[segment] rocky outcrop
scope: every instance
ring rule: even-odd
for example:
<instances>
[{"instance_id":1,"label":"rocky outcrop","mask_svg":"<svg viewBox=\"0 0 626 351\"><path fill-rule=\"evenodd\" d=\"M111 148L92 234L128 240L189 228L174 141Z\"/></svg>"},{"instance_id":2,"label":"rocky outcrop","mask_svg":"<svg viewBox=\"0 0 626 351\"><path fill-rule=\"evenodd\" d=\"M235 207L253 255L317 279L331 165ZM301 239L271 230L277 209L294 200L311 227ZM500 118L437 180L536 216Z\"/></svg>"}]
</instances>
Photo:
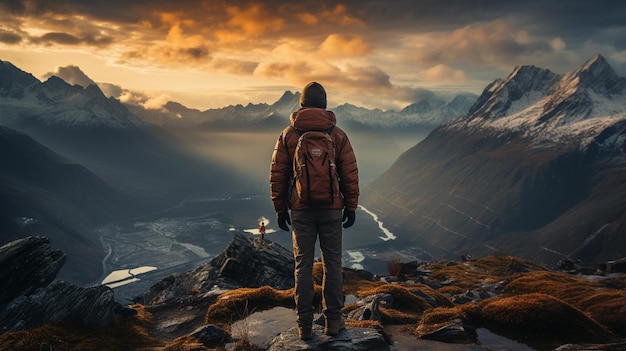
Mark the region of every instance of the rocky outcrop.
<instances>
[{"instance_id":1,"label":"rocky outcrop","mask_svg":"<svg viewBox=\"0 0 626 351\"><path fill-rule=\"evenodd\" d=\"M189 335L196 339L204 345L208 347L212 347L221 344L230 339L230 335L226 331L220 327L212 324L209 324L198 328L193 332Z\"/></svg>"},{"instance_id":2,"label":"rocky outcrop","mask_svg":"<svg viewBox=\"0 0 626 351\"><path fill-rule=\"evenodd\" d=\"M153 315L153 334L164 339L169 339L185 335L204 325L204 314L197 311L206 311L210 305L214 303L220 294L230 289L270 286L277 289L288 289L294 286L293 269L294 265L292 252L266 239L263 243L241 233L236 233L226 249L208 263L204 264L189 272L173 274L152 286L146 293L136 298L136 302L144 304Z\"/></svg>"},{"instance_id":3,"label":"rocky outcrop","mask_svg":"<svg viewBox=\"0 0 626 351\"><path fill-rule=\"evenodd\" d=\"M368 296L361 300L356 303L359 307L349 312L347 316L347 320L365 320L380 321L381 319L380 314L378 309L381 304L384 307L392 305L393 297L389 294L382 293L374 295Z\"/></svg>"},{"instance_id":4,"label":"rocky outcrop","mask_svg":"<svg viewBox=\"0 0 626 351\"><path fill-rule=\"evenodd\" d=\"M219 267L219 277L226 284L242 287L253 287L270 286L277 289L286 289L294 287L294 278L293 273L294 267L293 254L281 246L267 240L263 243L250 239L242 234L236 234L232 241L226 250L211 261L212 266Z\"/></svg>"},{"instance_id":5,"label":"rocky outcrop","mask_svg":"<svg viewBox=\"0 0 626 351\"><path fill-rule=\"evenodd\" d=\"M4 306L12 300L21 295L29 295L39 288L44 287L53 281L67 258L60 250L52 250L48 239L43 237L28 237L23 239L17 240L0 247L0 280L3 286L11 288L6 288L0 289L0 306Z\"/></svg>"},{"instance_id":6,"label":"rocky outcrop","mask_svg":"<svg viewBox=\"0 0 626 351\"><path fill-rule=\"evenodd\" d=\"M476 343L478 338L474 327L463 322L459 317L443 324L442 326L434 330L423 331L421 330L422 324L418 325L416 332L419 338L440 341L440 342L466 344Z\"/></svg>"},{"instance_id":7,"label":"rocky outcrop","mask_svg":"<svg viewBox=\"0 0 626 351\"><path fill-rule=\"evenodd\" d=\"M0 291L0 333L10 331L29 329L48 323L62 321L70 321L79 325L92 326L105 326L111 323L115 315L132 312L115 302L113 292L110 288L103 286L83 288L60 281L53 282L58 272L65 261L65 254L57 250L52 250L48 239L41 237L29 237L6 244L0 248L0 279L5 287L11 287Z\"/></svg>"},{"instance_id":8,"label":"rocky outcrop","mask_svg":"<svg viewBox=\"0 0 626 351\"><path fill-rule=\"evenodd\" d=\"M101 327L109 325L112 321L114 316L122 312L122 306L115 302L113 291L105 286L99 286L88 288L84 288L57 281L28 295L21 295L6 305L0 313L0 331L12 331L29 329L53 322L64 321L70 321L79 325Z\"/></svg>"},{"instance_id":9,"label":"rocky outcrop","mask_svg":"<svg viewBox=\"0 0 626 351\"><path fill-rule=\"evenodd\" d=\"M268 351L317 351L330 350L353 351L386 351L390 350L390 346L387 342L382 334L377 330L372 328L348 328L335 337L331 337L324 335L322 327L316 324L313 327L313 335L312 339L306 341L300 340L296 327L290 329L276 336L271 342Z\"/></svg>"},{"instance_id":10,"label":"rocky outcrop","mask_svg":"<svg viewBox=\"0 0 626 351\"><path fill-rule=\"evenodd\" d=\"M170 275L150 288L148 292L138 298L138 302L148 305L156 305L172 301L188 295L192 292L201 293L206 293L215 289L233 289L243 287L254 288L264 286L270 286L277 289L286 289L294 287L294 279L293 272L294 266L292 253L281 246L266 239L263 244L238 232L225 250L208 263L204 264L189 272Z\"/></svg>"}]
</instances>

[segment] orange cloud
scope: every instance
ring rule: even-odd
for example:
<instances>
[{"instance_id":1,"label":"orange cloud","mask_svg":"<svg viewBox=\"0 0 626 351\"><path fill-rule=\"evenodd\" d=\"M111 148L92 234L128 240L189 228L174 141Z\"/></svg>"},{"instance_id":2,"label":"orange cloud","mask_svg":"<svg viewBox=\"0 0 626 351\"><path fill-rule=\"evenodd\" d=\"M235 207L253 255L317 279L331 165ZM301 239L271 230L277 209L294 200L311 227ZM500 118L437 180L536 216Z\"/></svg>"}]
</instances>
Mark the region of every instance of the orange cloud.
<instances>
[{"instance_id":1,"label":"orange cloud","mask_svg":"<svg viewBox=\"0 0 626 351\"><path fill-rule=\"evenodd\" d=\"M337 4L333 10L327 10L322 13L320 17L326 18L330 18L334 22L338 23L345 26L355 25L360 26L365 26L364 22L355 17L350 16L347 12L347 7L342 4Z\"/></svg>"},{"instance_id":2,"label":"orange cloud","mask_svg":"<svg viewBox=\"0 0 626 351\"><path fill-rule=\"evenodd\" d=\"M440 80L451 81L462 81L466 80L466 75L462 70L454 69L446 65L442 64L438 64L423 71L423 78L429 80L442 81Z\"/></svg>"},{"instance_id":3,"label":"orange cloud","mask_svg":"<svg viewBox=\"0 0 626 351\"><path fill-rule=\"evenodd\" d=\"M308 13L301 13L296 16L300 19L301 23L302 22L309 25L313 25L317 24L319 20L318 19L315 15L312 14L307 12Z\"/></svg>"},{"instance_id":4,"label":"orange cloud","mask_svg":"<svg viewBox=\"0 0 626 351\"><path fill-rule=\"evenodd\" d=\"M284 25L284 20L267 10L263 4L251 4L247 9L243 10L238 7L232 6L226 9L227 13L230 18L225 25L226 28L219 30L216 33L221 40L226 41L234 41L241 40L252 37L258 37L269 31L276 32L282 29Z\"/></svg>"},{"instance_id":5,"label":"orange cloud","mask_svg":"<svg viewBox=\"0 0 626 351\"><path fill-rule=\"evenodd\" d=\"M362 56L370 51L370 45L361 37L348 37L337 34L330 34L320 46L320 54L324 57L345 57Z\"/></svg>"}]
</instances>

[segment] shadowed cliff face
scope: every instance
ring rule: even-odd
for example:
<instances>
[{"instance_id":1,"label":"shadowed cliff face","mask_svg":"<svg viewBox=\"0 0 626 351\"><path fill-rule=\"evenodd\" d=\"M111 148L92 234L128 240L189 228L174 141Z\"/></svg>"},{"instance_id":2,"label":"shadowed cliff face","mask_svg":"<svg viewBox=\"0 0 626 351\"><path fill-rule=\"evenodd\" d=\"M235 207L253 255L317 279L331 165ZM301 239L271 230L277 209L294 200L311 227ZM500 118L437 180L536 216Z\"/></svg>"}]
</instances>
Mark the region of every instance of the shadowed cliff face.
<instances>
[{"instance_id":1,"label":"shadowed cliff face","mask_svg":"<svg viewBox=\"0 0 626 351\"><path fill-rule=\"evenodd\" d=\"M111 324L114 317L124 309L114 301L114 294L112 290L104 286L84 288L68 284L62 281L53 281L64 262L67 256L58 250L52 250L48 238L38 237L28 237L10 243L0 247L0 281L4 282L6 287L0 295L0 331L16 331L35 328L46 324L64 321L92 327L103 327Z\"/></svg>"}]
</instances>

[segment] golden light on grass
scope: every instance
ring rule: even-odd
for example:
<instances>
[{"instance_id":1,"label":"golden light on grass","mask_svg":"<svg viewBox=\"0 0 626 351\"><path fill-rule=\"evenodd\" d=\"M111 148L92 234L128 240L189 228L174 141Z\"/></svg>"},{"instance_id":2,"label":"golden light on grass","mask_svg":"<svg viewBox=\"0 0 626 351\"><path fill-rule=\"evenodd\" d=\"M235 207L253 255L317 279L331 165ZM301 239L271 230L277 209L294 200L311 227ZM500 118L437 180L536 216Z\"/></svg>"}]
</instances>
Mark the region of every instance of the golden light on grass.
<instances>
[{"instance_id":1,"label":"golden light on grass","mask_svg":"<svg viewBox=\"0 0 626 351\"><path fill-rule=\"evenodd\" d=\"M210 306L207 311L205 317L206 324L215 324L227 330L229 330L231 324L238 320L243 319L255 312L258 312L280 306L288 308L295 308L294 295L294 289L280 290L268 286L264 286L259 288L242 288L228 291L220 295L216 303Z\"/></svg>"},{"instance_id":2,"label":"golden light on grass","mask_svg":"<svg viewBox=\"0 0 626 351\"><path fill-rule=\"evenodd\" d=\"M452 321L456 319L460 319L467 323L472 324L471 320L479 313L480 309L477 304L468 304L452 307L440 307L429 310L424 313L416 328L412 329L412 333L418 336L431 333L447 325Z\"/></svg>"},{"instance_id":3,"label":"golden light on grass","mask_svg":"<svg viewBox=\"0 0 626 351\"><path fill-rule=\"evenodd\" d=\"M535 342L541 339L556 345L568 342L591 343L600 343L615 342L616 340L606 328L588 316L584 312L565 302L550 295L538 293L533 293L493 299L485 301L481 311L482 323L489 328L515 338L524 335Z\"/></svg>"},{"instance_id":4,"label":"golden light on grass","mask_svg":"<svg viewBox=\"0 0 626 351\"><path fill-rule=\"evenodd\" d=\"M618 287L613 289L605 287L598 283L586 280L582 278L563 273L553 272L530 272L510 282L505 289L505 294L514 295L536 293L546 294L564 301L589 314L593 319L607 327L618 336L626 337L626 289Z\"/></svg>"},{"instance_id":5,"label":"golden light on grass","mask_svg":"<svg viewBox=\"0 0 626 351\"><path fill-rule=\"evenodd\" d=\"M526 260L515 257L503 255L486 256L475 261L459 262L441 261L428 264L425 268L433 272L430 280L439 281L443 281L452 280L454 285L460 288L468 290L473 290L481 287L485 284L495 284L505 278L509 279L525 273L529 271L545 271L545 268Z\"/></svg>"}]
</instances>

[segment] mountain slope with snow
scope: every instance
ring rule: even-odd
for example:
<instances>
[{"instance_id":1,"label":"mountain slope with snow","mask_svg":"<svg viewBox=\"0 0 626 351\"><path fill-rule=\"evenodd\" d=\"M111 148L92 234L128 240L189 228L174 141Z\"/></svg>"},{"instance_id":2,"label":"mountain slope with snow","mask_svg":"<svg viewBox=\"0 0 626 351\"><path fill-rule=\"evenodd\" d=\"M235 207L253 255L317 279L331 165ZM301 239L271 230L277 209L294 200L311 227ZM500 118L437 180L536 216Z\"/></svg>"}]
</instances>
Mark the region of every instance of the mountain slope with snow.
<instances>
[{"instance_id":1,"label":"mountain slope with snow","mask_svg":"<svg viewBox=\"0 0 626 351\"><path fill-rule=\"evenodd\" d=\"M5 61L0 61L0 116L0 125L6 125L15 127L26 126L35 123L41 123L47 126L98 128L104 127L117 129L139 127L143 123L115 99L105 97L98 87L91 85L86 88L76 85L70 85L58 77L53 76L43 83L39 82L36 78Z\"/></svg>"},{"instance_id":2,"label":"mountain slope with snow","mask_svg":"<svg viewBox=\"0 0 626 351\"><path fill-rule=\"evenodd\" d=\"M487 87L467 117L455 126L460 129L489 129L495 132L503 132L514 131L525 137L533 138L536 144L563 144L576 143L582 148L597 146L606 150L618 150L624 145L624 121L626 121L626 78L618 77L604 58L597 54L578 69L561 76L544 69L528 66L517 67L506 80L499 80ZM615 133L609 136L602 134L605 130L616 127Z\"/></svg>"},{"instance_id":3,"label":"mountain slope with snow","mask_svg":"<svg viewBox=\"0 0 626 351\"><path fill-rule=\"evenodd\" d=\"M364 189L363 203L369 209L379 214L382 220L394 224L399 232L421 244L436 256L458 257L469 252L478 255L496 252L514 254L548 263L554 263L564 257L592 262L626 257L626 183L623 178L626 171L626 79L617 76L601 55L596 55L577 70L561 75L533 66L519 66L505 79L499 79L487 86L468 114L434 130L427 138L401 156L388 171Z\"/></svg>"},{"instance_id":4,"label":"mountain slope with snow","mask_svg":"<svg viewBox=\"0 0 626 351\"><path fill-rule=\"evenodd\" d=\"M167 128L198 128L206 130L232 129L241 130L257 130L262 129L279 130L289 123L289 116L299 108L300 92L293 93L287 90L274 104L259 103L261 104L234 105L202 111L188 108L178 103L169 102L159 110L147 110L140 106L127 104L126 106L146 123L153 124ZM382 129L433 128L456 117L464 115L476 100L476 96L465 92L446 99L434 95L429 98L425 98L406 107L401 111L373 109L369 109L346 103L329 109L336 113L340 125L350 125Z\"/></svg>"}]
</instances>

